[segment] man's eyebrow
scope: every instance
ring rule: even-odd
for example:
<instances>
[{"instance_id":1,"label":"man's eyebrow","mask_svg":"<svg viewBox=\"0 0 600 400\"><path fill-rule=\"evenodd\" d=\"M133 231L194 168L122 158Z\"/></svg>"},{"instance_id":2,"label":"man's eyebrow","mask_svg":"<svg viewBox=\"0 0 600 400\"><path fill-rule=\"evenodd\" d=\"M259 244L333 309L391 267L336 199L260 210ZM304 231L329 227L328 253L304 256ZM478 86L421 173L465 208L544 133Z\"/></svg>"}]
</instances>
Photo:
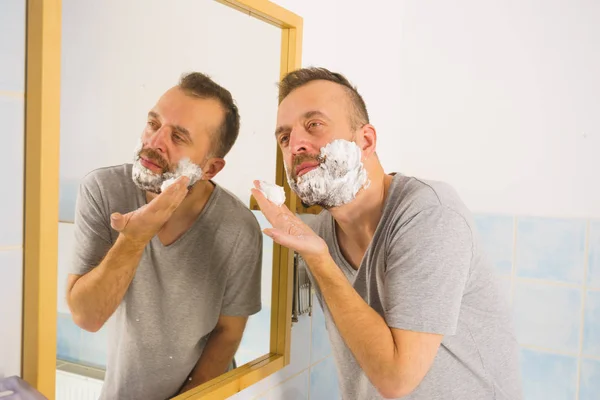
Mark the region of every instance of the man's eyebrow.
<instances>
[{"instance_id":1,"label":"man's eyebrow","mask_svg":"<svg viewBox=\"0 0 600 400\"><path fill-rule=\"evenodd\" d=\"M318 117L329 120L329 119L326 114L323 113L323 112L316 110L312 110L314 111L309 111L304 114L303 117L304 119L315 118L313 117Z\"/></svg>"},{"instance_id":2,"label":"man's eyebrow","mask_svg":"<svg viewBox=\"0 0 600 400\"><path fill-rule=\"evenodd\" d=\"M327 115L320 111L316 110L305 112L302 117L304 119L308 119L316 117L322 118L328 120L330 119L327 116ZM277 136L287 131L291 130L290 126L286 125L282 125L277 128L275 132L275 136Z\"/></svg>"},{"instance_id":3,"label":"man's eyebrow","mask_svg":"<svg viewBox=\"0 0 600 400\"><path fill-rule=\"evenodd\" d=\"M179 125L172 125L172 128L179 133L183 134L190 142L192 142L191 135L188 129L185 128ZM147 116L160 120L160 118L159 114L153 111L149 111Z\"/></svg>"},{"instance_id":4,"label":"man's eyebrow","mask_svg":"<svg viewBox=\"0 0 600 400\"><path fill-rule=\"evenodd\" d=\"M175 125L173 126L174 130L175 130L180 133L187 137L187 139L191 141L191 136L189 132L186 128L183 127L178 125Z\"/></svg>"},{"instance_id":5,"label":"man's eyebrow","mask_svg":"<svg viewBox=\"0 0 600 400\"><path fill-rule=\"evenodd\" d=\"M290 131L291 129L290 127L286 125L282 125L277 128L275 132L275 136L278 136L283 133L287 131Z\"/></svg>"}]
</instances>

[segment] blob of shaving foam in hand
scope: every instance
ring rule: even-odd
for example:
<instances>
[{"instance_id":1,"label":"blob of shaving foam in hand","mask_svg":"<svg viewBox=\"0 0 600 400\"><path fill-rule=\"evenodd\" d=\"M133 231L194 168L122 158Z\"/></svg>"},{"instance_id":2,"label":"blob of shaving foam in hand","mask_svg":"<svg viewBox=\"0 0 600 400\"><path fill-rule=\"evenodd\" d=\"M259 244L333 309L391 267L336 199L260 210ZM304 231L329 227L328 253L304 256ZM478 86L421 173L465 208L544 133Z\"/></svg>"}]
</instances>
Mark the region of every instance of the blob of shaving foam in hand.
<instances>
[{"instance_id":1,"label":"blob of shaving foam in hand","mask_svg":"<svg viewBox=\"0 0 600 400\"><path fill-rule=\"evenodd\" d=\"M259 189L268 200L272 202L278 206L284 204L286 198L285 193L283 188L275 184L271 184L263 181L259 181Z\"/></svg>"},{"instance_id":2,"label":"blob of shaving foam in hand","mask_svg":"<svg viewBox=\"0 0 600 400\"><path fill-rule=\"evenodd\" d=\"M201 168L197 165L191 162L189 158L185 158L179 161L176 171L172 173L165 173L164 175L167 179L162 183L161 188L161 192L163 192L179 178L183 175L189 178L188 188L189 187L193 186L197 181L201 179L203 173Z\"/></svg>"}]
</instances>

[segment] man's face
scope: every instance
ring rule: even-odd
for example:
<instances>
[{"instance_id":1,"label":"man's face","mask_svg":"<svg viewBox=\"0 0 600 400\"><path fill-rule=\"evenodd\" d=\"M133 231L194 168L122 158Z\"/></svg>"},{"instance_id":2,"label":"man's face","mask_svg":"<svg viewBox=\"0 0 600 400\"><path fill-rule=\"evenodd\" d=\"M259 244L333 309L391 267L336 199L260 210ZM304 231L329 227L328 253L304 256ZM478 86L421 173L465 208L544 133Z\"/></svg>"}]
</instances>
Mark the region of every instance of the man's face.
<instances>
[{"instance_id":1,"label":"man's face","mask_svg":"<svg viewBox=\"0 0 600 400\"><path fill-rule=\"evenodd\" d=\"M305 205L318 205L328 209L340 207L353 201L360 190L368 188L370 181L362 159L374 151L374 131L368 123L358 128L352 123L357 117L350 97L345 87L332 82L320 80L311 82L294 90L281 102L278 112L276 137L283 154L289 185Z\"/></svg>"},{"instance_id":2,"label":"man's face","mask_svg":"<svg viewBox=\"0 0 600 400\"><path fill-rule=\"evenodd\" d=\"M282 151L284 161L290 180L297 182L298 178L316 168L322 161L318 156L322 147L337 139L352 140L353 132L350 121L351 109L350 98L342 86L332 82L319 80L311 82L291 92L281 103L278 110L276 136L277 141Z\"/></svg>"},{"instance_id":3,"label":"man's face","mask_svg":"<svg viewBox=\"0 0 600 400\"><path fill-rule=\"evenodd\" d=\"M160 184L160 177L167 173L174 172L180 160L187 157L193 163L204 167L205 161L209 157L225 113L217 99L202 99L188 95L178 87L174 87L166 92L149 112L144 130L141 137L141 148L137 152L136 157L143 170L143 176L148 182L142 184L145 190L157 192L153 186Z\"/></svg>"}]
</instances>

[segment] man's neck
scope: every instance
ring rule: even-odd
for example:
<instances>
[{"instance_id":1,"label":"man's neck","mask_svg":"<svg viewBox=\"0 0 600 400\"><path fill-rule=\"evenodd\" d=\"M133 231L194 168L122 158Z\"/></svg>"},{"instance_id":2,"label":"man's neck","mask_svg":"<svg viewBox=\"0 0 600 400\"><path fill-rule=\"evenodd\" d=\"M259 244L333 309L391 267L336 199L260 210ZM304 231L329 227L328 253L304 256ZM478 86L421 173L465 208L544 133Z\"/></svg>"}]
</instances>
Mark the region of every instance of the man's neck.
<instances>
[{"instance_id":1,"label":"man's neck","mask_svg":"<svg viewBox=\"0 0 600 400\"><path fill-rule=\"evenodd\" d=\"M376 165L368 174L370 181L369 187L360 191L352 202L340 207L333 208L329 210L335 220L338 227L338 239L345 238L347 243L358 246L362 249L366 250L373 237L382 215L385 202L390 184L392 180L392 176L386 175L380 165Z\"/></svg>"}]
</instances>

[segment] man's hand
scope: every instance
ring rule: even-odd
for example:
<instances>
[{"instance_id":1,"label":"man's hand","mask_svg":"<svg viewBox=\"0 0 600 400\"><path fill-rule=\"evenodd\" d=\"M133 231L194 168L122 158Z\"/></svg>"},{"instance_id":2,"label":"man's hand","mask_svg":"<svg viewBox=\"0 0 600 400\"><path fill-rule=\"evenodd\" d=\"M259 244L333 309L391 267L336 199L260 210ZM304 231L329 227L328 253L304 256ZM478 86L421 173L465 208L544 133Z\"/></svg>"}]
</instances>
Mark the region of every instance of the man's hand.
<instances>
[{"instance_id":1,"label":"man's hand","mask_svg":"<svg viewBox=\"0 0 600 400\"><path fill-rule=\"evenodd\" d=\"M267 199L259 189L260 186L259 181L254 181L255 187L252 192L262 212L273 227L264 230L264 233L273 239L276 243L289 248L301 255L305 260L314 259L319 259L325 256L329 256L329 252L328 247L324 240L313 231L301 220L288 209L285 204L278 206Z\"/></svg>"},{"instance_id":2,"label":"man's hand","mask_svg":"<svg viewBox=\"0 0 600 400\"><path fill-rule=\"evenodd\" d=\"M111 214L111 226L118 232L132 242L145 246L160 230L187 195L188 191L189 178L182 176L149 203L135 210L124 215L117 213Z\"/></svg>"}]
</instances>

